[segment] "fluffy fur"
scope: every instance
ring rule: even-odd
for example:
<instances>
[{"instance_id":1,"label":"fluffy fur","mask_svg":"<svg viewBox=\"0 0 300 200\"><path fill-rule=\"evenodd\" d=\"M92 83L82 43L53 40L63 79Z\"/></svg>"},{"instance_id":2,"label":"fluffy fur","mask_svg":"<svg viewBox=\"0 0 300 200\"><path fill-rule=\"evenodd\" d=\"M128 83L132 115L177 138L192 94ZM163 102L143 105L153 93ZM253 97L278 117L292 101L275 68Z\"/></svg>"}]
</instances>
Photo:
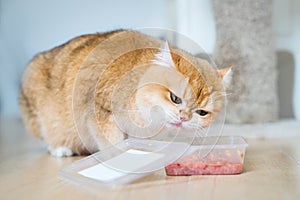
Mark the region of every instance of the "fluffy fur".
<instances>
[{"instance_id":1,"label":"fluffy fur","mask_svg":"<svg viewBox=\"0 0 300 200\"><path fill-rule=\"evenodd\" d=\"M97 151L123 140L129 136L145 137L152 132L157 130L157 126L175 129L199 129L207 126L214 120L221 109L224 92L223 81L227 84L230 77L231 69L227 68L218 72L211 67L208 62L195 57L186 52L179 49L169 47L168 43L164 42L134 31L119 30L113 32L80 36L54 49L38 54L29 64L24 73L19 99L25 125L32 134L45 140L52 155L57 156L83 155ZM163 113L164 118L160 120Z\"/></svg>"}]
</instances>

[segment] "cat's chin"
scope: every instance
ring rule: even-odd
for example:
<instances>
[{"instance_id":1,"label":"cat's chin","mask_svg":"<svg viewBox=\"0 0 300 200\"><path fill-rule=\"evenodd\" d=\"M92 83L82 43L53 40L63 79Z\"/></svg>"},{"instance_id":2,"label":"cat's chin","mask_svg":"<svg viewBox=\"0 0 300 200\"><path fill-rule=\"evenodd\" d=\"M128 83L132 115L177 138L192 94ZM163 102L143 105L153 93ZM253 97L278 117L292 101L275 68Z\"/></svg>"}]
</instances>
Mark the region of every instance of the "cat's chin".
<instances>
[{"instance_id":1,"label":"cat's chin","mask_svg":"<svg viewBox=\"0 0 300 200\"><path fill-rule=\"evenodd\" d=\"M165 124L165 127L169 129L183 129L189 131L194 130L203 129L207 128L207 126L203 126L196 128L198 127L191 127L186 123L175 123L169 122Z\"/></svg>"}]
</instances>

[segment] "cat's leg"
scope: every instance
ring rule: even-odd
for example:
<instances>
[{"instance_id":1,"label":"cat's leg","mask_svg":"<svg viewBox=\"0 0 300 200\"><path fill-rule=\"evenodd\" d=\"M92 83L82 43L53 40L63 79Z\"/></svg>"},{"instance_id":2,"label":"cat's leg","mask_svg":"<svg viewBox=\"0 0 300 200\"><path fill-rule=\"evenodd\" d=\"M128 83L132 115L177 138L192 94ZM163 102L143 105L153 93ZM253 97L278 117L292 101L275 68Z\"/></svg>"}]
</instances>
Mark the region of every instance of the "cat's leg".
<instances>
[{"instance_id":1,"label":"cat's leg","mask_svg":"<svg viewBox=\"0 0 300 200\"><path fill-rule=\"evenodd\" d=\"M33 135L38 138L41 138L40 125L39 119L38 115L36 111L36 107L34 104L34 100L27 95L26 94L23 88L21 88L19 95L19 101L22 117L24 124L25 125L27 130Z\"/></svg>"},{"instance_id":2,"label":"cat's leg","mask_svg":"<svg viewBox=\"0 0 300 200\"><path fill-rule=\"evenodd\" d=\"M48 149L52 156L59 157L70 156L74 155L74 152L68 147L63 144L61 145L63 146L52 145L57 147L51 147L50 143L59 143L49 139L50 136L48 132L50 131L54 131L53 128L49 127L45 127L44 119L43 121L40 115L39 117L36 111L37 109L34 103L33 99L28 99L31 97L26 96L24 90L22 89L20 90L19 99L20 107L22 112L24 124L25 124L27 129L30 133L36 137L43 139L48 143Z\"/></svg>"},{"instance_id":3,"label":"cat's leg","mask_svg":"<svg viewBox=\"0 0 300 200\"><path fill-rule=\"evenodd\" d=\"M48 144L48 150L51 155L55 157L65 157L77 155L88 155L92 153L92 152L89 151L81 141L79 137L76 134L72 133L67 134L69 135L66 140L54 139L56 140L50 139L46 140ZM66 132L63 134L66 135Z\"/></svg>"},{"instance_id":4,"label":"cat's leg","mask_svg":"<svg viewBox=\"0 0 300 200\"><path fill-rule=\"evenodd\" d=\"M96 140L96 144L99 151L105 148L118 143L122 141L127 138L127 134L124 133L117 125L114 120L112 115L108 115L110 116L107 116L106 120L104 120L97 122L93 119L89 119L88 123L88 127L89 133L94 139L95 142Z\"/></svg>"},{"instance_id":5,"label":"cat's leg","mask_svg":"<svg viewBox=\"0 0 300 200\"><path fill-rule=\"evenodd\" d=\"M49 138L45 139L48 145L48 150L51 155L55 157L65 157L77 155L88 155L91 153L86 149L84 148L80 140L77 136L72 133L67 134L64 131L64 136L67 135L69 135L66 139L53 139ZM70 134L71 134L73 135L71 136Z\"/></svg>"},{"instance_id":6,"label":"cat's leg","mask_svg":"<svg viewBox=\"0 0 300 200\"><path fill-rule=\"evenodd\" d=\"M57 157L64 157L73 156L75 153L69 148L65 146L60 146L62 147L57 147L53 149L54 148L48 147L48 149L49 151L52 156Z\"/></svg>"},{"instance_id":7,"label":"cat's leg","mask_svg":"<svg viewBox=\"0 0 300 200\"><path fill-rule=\"evenodd\" d=\"M59 130L61 131L60 133L55 131L52 129L49 130L53 132L51 133L44 133L44 139L48 146L48 150L51 155L55 157L66 157L76 155L80 155L80 152L76 151L74 144L73 145L71 141L68 141L72 138L70 137L62 139L67 135L65 130Z\"/></svg>"},{"instance_id":8,"label":"cat's leg","mask_svg":"<svg viewBox=\"0 0 300 200\"><path fill-rule=\"evenodd\" d=\"M47 143L49 152L52 156L59 157L66 157L76 155L85 155L89 154L89 153L81 141L79 136L74 127L73 122L69 116L62 117L62 115L56 117L54 113L51 115L45 115L41 116L41 133L43 140Z\"/></svg>"}]
</instances>

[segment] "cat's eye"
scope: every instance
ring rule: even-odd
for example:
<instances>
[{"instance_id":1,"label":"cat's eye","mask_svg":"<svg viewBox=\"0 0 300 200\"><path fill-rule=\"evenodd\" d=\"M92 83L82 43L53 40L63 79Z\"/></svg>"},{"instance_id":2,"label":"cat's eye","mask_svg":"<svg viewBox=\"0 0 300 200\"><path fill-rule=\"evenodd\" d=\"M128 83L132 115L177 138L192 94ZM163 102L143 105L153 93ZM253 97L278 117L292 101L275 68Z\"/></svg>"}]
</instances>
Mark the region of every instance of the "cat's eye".
<instances>
[{"instance_id":1,"label":"cat's eye","mask_svg":"<svg viewBox=\"0 0 300 200\"><path fill-rule=\"evenodd\" d=\"M207 111L203 110L196 110L195 112L201 116L205 116L209 113Z\"/></svg>"},{"instance_id":2,"label":"cat's eye","mask_svg":"<svg viewBox=\"0 0 300 200\"><path fill-rule=\"evenodd\" d=\"M182 102L182 100L171 92L170 93L170 98L172 101L173 102L176 104L181 104Z\"/></svg>"}]
</instances>

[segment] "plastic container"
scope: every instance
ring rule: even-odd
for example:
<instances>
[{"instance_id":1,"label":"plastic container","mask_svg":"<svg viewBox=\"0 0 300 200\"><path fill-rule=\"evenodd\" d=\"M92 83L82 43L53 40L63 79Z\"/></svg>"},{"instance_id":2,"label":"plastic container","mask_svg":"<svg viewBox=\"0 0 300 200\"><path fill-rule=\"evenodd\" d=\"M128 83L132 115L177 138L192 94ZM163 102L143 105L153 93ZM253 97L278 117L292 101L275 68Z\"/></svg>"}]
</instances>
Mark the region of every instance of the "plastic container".
<instances>
[{"instance_id":1,"label":"plastic container","mask_svg":"<svg viewBox=\"0 0 300 200\"><path fill-rule=\"evenodd\" d=\"M164 168L164 166L177 160L191 146L187 143L179 142L169 142L150 140L128 139L116 145L103 150L85 158L75 162L60 171L58 174L62 178L75 183L89 187L93 187L98 190L115 187L123 184L128 183L145 176L154 171Z\"/></svg>"},{"instance_id":2,"label":"plastic container","mask_svg":"<svg viewBox=\"0 0 300 200\"><path fill-rule=\"evenodd\" d=\"M245 154L246 148L248 145L245 140L241 137L237 136L223 136L221 137L213 137L199 138L195 140L189 150L180 158L175 162L166 166L165 169L167 175L172 176L204 175L221 175L238 174L242 173Z\"/></svg>"}]
</instances>

